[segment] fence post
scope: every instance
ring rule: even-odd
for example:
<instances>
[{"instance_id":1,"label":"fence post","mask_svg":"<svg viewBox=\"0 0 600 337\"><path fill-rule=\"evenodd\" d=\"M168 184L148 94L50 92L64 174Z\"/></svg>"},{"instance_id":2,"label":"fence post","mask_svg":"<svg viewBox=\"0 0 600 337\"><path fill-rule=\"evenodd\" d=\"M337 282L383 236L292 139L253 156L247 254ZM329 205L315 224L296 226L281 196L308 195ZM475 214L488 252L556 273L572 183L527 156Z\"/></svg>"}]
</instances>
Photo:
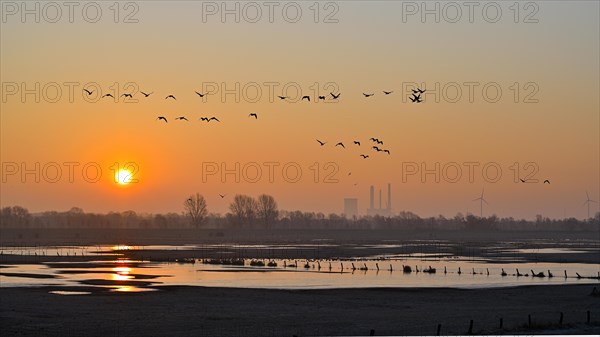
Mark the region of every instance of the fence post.
<instances>
[{"instance_id":1,"label":"fence post","mask_svg":"<svg viewBox=\"0 0 600 337\"><path fill-rule=\"evenodd\" d=\"M559 326L560 325L564 324L563 323L563 319L564 317L563 312L560 312Z\"/></svg>"},{"instance_id":2,"label":"fence post","mask_svg":"<svg viewBox=\"0 0 600 337\"><path fill-rule=\"evenodd\" d=\"M441 328L441 324L438 324L437 327L437 336L440 336Z\"/></svg>"},{"instance_id":3,"label":"fence post","mask_svg":"<svg viewBox=\"0 0 600 337\"><path fill-rule=\"evenodd\" d=\"M500 329L503 329L503 318L500 318Z\"/></svg>"},{"instance_id":4,"label":"fence post","mask_svg":"<svg viewBox=\"0 0 600 337\"><path fill-rule=\"evenodd\" d=\"M473 323L474 323L472 319L471 318L468 332L468 334L472 335L470 334L473 334Z\"/></svg>"}]
</instances>

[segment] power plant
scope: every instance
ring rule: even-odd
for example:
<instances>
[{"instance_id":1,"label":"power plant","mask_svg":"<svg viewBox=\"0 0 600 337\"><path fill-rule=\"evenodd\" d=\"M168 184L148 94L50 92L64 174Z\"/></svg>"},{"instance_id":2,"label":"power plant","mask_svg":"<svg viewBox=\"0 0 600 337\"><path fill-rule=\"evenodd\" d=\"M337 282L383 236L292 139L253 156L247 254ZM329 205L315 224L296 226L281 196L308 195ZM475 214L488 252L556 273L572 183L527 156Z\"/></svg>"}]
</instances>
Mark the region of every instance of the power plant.
<instances>
[{"instance_id":1,"label":"power plant","mask_svg":"<svg viewBox=\"0 0 600 337\"><path fill-rule=\"evenodd\" d=\"M392 202L391 197L391 185L392 184L388 183L388 187L387 204L384 209L383 204L382 197L382 191L383 190L379 189L379 207L375 209L375 188L372 184L370 187L370 198L369 207L367 210L367 215L372 216L378 215L387 217L392 216L392 210L391 206Z\"/></svg>"}]
</instances>

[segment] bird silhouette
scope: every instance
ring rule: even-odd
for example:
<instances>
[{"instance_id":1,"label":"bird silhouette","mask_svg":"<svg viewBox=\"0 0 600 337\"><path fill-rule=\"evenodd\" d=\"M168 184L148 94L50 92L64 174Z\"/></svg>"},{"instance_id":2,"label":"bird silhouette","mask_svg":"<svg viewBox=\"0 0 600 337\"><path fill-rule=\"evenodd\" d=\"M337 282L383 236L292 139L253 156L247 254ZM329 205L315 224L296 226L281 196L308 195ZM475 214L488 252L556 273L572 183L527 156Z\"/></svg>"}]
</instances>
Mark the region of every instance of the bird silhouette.
<instances>
[{"instance_id":1,"label":"bird silhouette","mask_svg":"<svg viewBox=\"0 0 600 337\"><path fill-rule=\"evenodd\" d=\"M310 102L310 97L308 96L304 96L300 99L302 100L306 99L307 100Z\"/></svg>"},{"instance_id":2,"label":"bird silhouette","mask_svg":"<svg viewBox=\"0 0 600 337\"><path fill-rule=\"evenodd\" d=\"M355 144L359 146L361 145L360 141L354 141L354 145Z\"/></svg>"},{"instance_id":3,"label":"bird silhouette","mask_svg":"<svg viewBox=\"0 0 600 337\"><path fill-rule=\"evenodd\" d=\"M338 99L340 97L341 93L339 93L336 95L335 95L332 93L329 94L331 95L333 99Z\"/></svg>"},{"instance_id":4,"label":"bird silhouette","mask_svg":"<svg viewBox=\"0 0 600 337\"><path fill-rule=\"evenodd\" d=\"M201 93L200 93L196 91L195 92L198 96L202 98L203 97L207 94L203 93L205 94Z\"/></svg>"},{"instance_id":5,"label":"bird silhouette","mask_svg":"<svg viewBox=\"0 0 600 337\"><path fill-rule=\"evenodd\" d=\"M324 100L327 98L324 96L318 96L318 99L320 100Z\"/></svg>"},{"instance_id":6,"label":"bird silhouette","mask_svg":"<svg viewBox=\"0 0 600 337\"><path fill-rule=\"evenodd\" d=\"M376 138L373 138L373 137L369 139L371 141L376 142L380 141Z\"/></svg>"},{"instance_id":7,"label":"bird silhouette","mask_svg":"<svg viewBox=\"0 0 600 337\"><path fill-rule=\"evenodd\" d=\"M419 88L415 89L417 90L413 89L412 90L413 94L421 94L425 92L427 90L422 90Z\"/></svg>"},{"instance_id":8,"label":"bird silhouette","mask_svg":"<svg viewBox=\"0 0 600 337\"><path fill-rule=\"evenodd\" d=\"M523 183L527 182L526 181L526 180L519 178L519 180Z\"/></svg>"},{"instance_id":9,"label":"bird silhouette","mask_svg":"<svg viewBox=\"0 0 600 337\"><path fill-rule=\"evenodd\" d=\"M214 121L219 122L221 121L217 118L213 116L214 117L212 117L208 119L207 118L207 122L210 122L212 120L216 120Z\"/></svg>"},{"instance_id":10,"label":"bird silhouette","mask_svg":"<svg viewBox=\"0 0 600 337\"><path fill-rule=\"evenodd\" d=\"M227 195L219 194L220 197L223 198Z\"/></svg>"},{"instance_id":11,"label":"bird silhouette","mask_svg":"<svg viewBox=\"0 0 600 337\"><path fill-rule=\"evenodd\" d=\"M388 95L394 92L392 91L384 91L382 92L386 95Z\"/></svg>"},{"instance_id":12,"label":"bird silhouette","mask_svg":"<svg viewBox=\"0 0 600 337\"><path fill-rule=\"evenodd\" d=\"M380 139L376 139L376 143L379 144L383 145L384 144L383 141L379 140Z\"/></svg>"},{"instance_id":13,"label":"bird silhouette","mask_svg":"<svg viewBox=\"0 0 600 337\"><path fill-rule=\"evenodd\" d=\"M255 117L253 118L257 119L257 114L255 113L251 113L247 116L250 117Z\"/></svg>"},{"instance_id":14,"label":"bird silhouette","mask_svg":"<svg viewBox=\"0 0 600 337\"><path fill-rule=\"evenodd\" d=\"M367 155L361 154L360 156L364 159L366 159L370 157Z\"/></svg>"},{"instance_id":15,"label":"bird silhouette","mask_svg":"<svg viewBox=\"0 0 600 337\"><path fill-rule=\"evenodd\" d=\"M201 117L199 120L208 122L209 120L209 118L207 117Z\"/></svg>"},{"instance_id":16,"label":"bird silhouette","mask_svg":"<svg viewBox=\"0 0 600 337\"><path fill-rule=\"evenodd\" d=\"M382 151L385 152L389 155L390 155L390 151L386 149Z\"/></svg>"},{"instance_id":17,"label":"bird silhouette","mask_svg":"<svg viewBox=\"0 0 600 337\"><path fill-rule=\"evenodd\" d=\"M545 183L550 184L550 181L547 179L543 181L544 185Z\"/></svg>"},{"instance_id":18,"label":"bird silhouette","mask_svg":"<svg viewBox=\"0 0 600 337\"><path fill-rule=\"evenodd\" d=\"M92 91L85 89L82 90L85 91L88 95L92 95L93 91L94 93L93 89Z\"/></svg>"},{"instance_id":19,"label":"bird silhouette","mask_svg":"<svg viewBox=\"0 0 600 337\"><path fill-rule=\"evenodd\" d=\"M378 146L374 146L371 148L379 152L382 151Z\"/></svg>"},{"instance_id":20,"label":"bird silhouette","mask_svg":"<svg viewBox=\"0 0 600 337\"><path fill-rule=\"evenodd\" d=\"M336 146L342 146L340 147L345 148L344 144L341 142L339 142L334 146L338 147Z\"/></svg>"},{"instance_id":21,"label":"bird silhouette","mask_svg":"<svg viewBox=\"0 0 600 337\"><path fill-rule=\"evenodd\" d=\"M156 119L159 120L164 120L167 124L168 122L167 118L163 116L160 116Z\"/></svg>"},{"instance_id":22,"label":"bird silhouette","mask_svg":"<svg viewBox=\"0 0 600 337\"><path fill-rule=\"evenodd\" d=\"M175 96L173 95L169 95L164 98L166 99L171 98L175 100L176 100Z\"/></svg>"},{"instance_id":23,"label":"bird silhouette","mask_svg":"<svg viewBox=\"0 0 600 337\"><path fill-rule=\"evenodd\" d=\"M184 120L189 122L189 121L186 117L182 116L175 118L175 120Z\"/></svg>"},{"instance_id":24,"label":"bird silhouette","mask_svg":"<svg viewBox=\"0 0 600 337\"><path fill-rule=\"evenodd\" d=\"M128 93L125 93L121 95L121 97L125 96L126 97L132 98L132 94Z\"/></svg>"},{"instance_id":25,"label":"bird silhouette","mask_svg":"<svg viewBox=\"0 0 600 337\"><path fill-rule=\"evenodd\" d=\"M149 96L154 92L148 93L146 93L141 91L139 92L145 96L143 97L147 97Z\"/></svg>"},{"instance_id":26,"label":"bird silhouette","mask_svg":"<svg viewBox=\"0 0 600 337\"><path fill-rule=\"evenodd\" d=\"M284 100L288 97L285 96L277 96L282 100Z\"/></svg>"},{"instance_id":27,"label":"bird silhouette","mask_svg":"<svg viewBox=\"0 0 600 337\"><path fill-rule=\"evenodd\" d=\"M421 103L422 101L420 93L418 96L414 94L412 96L414 97L410 97L410 100L414 103Z\"/></svg>"},{"instance_id":28,"label":"bird silhouette","mask_svg":"<svg viewBox=\"0 0 600 337\"><path fill-rule=\"evenodd\" d=\"M370 94L363 93L363 94L366 98L370 97L374 95L374 93Z\"/></svg>"},{"instance_id":29,"label":"bird silhouette","mask_svg":"<svg viewBox=\"0 0 600 337\"><path fill-rule=\"evenodd\" d=\"M106 97L110 97L114 98L115 97L111 94L109 93L107 94L106 94L102 96L103 98Z\"/></svg>"},{"instance_id":30,"label":"bird silhouette","mask_svg":"<svg viewBox=\"0 0 600 337\"><path fill-rule=\"evenodd\" d=\"M323 146L328 142L323 142L317 139L317 142L322 146Z\"/></svg>"}]
</instances>

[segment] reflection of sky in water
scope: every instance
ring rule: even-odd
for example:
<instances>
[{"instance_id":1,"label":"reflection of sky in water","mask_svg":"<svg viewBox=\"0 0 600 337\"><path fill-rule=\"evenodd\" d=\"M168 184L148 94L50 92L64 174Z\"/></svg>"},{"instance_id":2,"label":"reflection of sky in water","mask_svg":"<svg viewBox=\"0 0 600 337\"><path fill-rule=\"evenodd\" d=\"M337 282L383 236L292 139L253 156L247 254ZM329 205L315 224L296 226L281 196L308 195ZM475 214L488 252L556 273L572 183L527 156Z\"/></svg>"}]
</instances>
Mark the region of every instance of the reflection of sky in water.
<instances>
[{"instance_id":1,"label":"reflection of sky in water","mask_svg":"<svg viewBox=\"0 0 600 337\"><path fill-rule=\"evenodd\" d=\"M304 268L306 261L298 260L298 268L284 268L283 260L276 260L278 267L225 266L208 264L148 263L124 260L112 262L112 268L94 266L105 261L90 264L89 268L81 268L81 264L73 268L69 268L69 262L62 263L60 268L51 268L41 264L15 265L0 269L0 272L53 275L57 278L52 279L0 276L0 287L40 286L45 285L78 286L89 286L109 288L113 291L128 292L155 290L145 286L152 285L179 285L221 287L272 288L281 289L313 289L379 287L448 287L471 288L553 284L598 284L597 280L575 278L576 272L583 276L597 276L600 266L592 264L526 263L490 263L452 259L442 259L434 261L415 259L398 260L322 261L320 271L316 262L309 262L310 268ZM531 274L531 268L537 273L542 272L547 275L549 270L554 274L554 278L520 277L515 276L517 267L522 274ZM410 265L414 272L407 274L402 272L402 265ZM79 283L88 280L99 280L104 283L91 285ZM430 266L437 269L435 274L421 272ZM503 268L509 276L500 276ZM565 269L570 278L563 278ZM368 270L360 270L366 263ZM352 271L352 262L357 269ZM462 273L458 274L459 266ZM380 271L376 270L378 264Z\"/></svg>"}]
</instances>

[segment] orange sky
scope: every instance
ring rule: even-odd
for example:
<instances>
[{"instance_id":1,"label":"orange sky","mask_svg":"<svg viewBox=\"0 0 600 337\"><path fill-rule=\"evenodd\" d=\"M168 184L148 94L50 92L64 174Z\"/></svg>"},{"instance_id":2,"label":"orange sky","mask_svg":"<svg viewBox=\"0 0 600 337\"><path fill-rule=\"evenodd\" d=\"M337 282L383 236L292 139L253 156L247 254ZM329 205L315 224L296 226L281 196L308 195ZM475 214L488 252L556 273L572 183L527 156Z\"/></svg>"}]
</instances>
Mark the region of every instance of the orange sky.
<instances>
[{"instance_id":1,"label":"orange sky","mask_svg":"<svg viewBox=\"0 0 600 337\"><path fill-rule=\"evenodd\" d=\"M484 189L489 203L483 213L531 218L540 213L550 217L585 216L586 189L594 201L600 198L599 9L598 2L539 2L538 23L514 23L513 12L505 5L500 22L488 24L476 10L475 22L437 23L412 15L403 23L401 2L338 2L337 23L314 23L313 12L304 3L301 21L289 24L275 14L275 22L223 22L215 15L203 24L201 2L138 2L137 23L115 23L106 3L101 21L88 24L75 14L75 22L37 23L11 15L2 20L0 57L2 88L1 114L2 206L19 204L35 211L81 207L86 211L180 212L186 196L199 191L207 197L210 211L224 213L230 200L217 194L272 194L282 208L341 213L344 197L358 197L361 213L368 207L368 186L393 183L393 210L411 210L422 216L480 211L477 203L471 201ZM462 167L462 178L455 182L417 174L403 178L403 167L419 164L434 169L436 161L441 167ZM256 162L262 169L262 177L255 182L240 171L240 183L232 175L203 177L203 167L214 164L251 169ZM136 93L137 104L103 98L89 103L82 89L87 82L100 87L103 93L154 92L148 99ZM136 163L138 183L124 186L113 183L112 164ZM268 82L275 82L274 95L282 95L283 85L298 86L311 102L270 101ZM537 164L539 183L515 183L514 163L519 163L521 179L528 161ZM239 103L232 93L222 97L222 88L204 101L194 93L214 86L232 89L239 83ZM414 104L407 100L411 82L427 88L424 103ZM84 179L80 168L96 162L103 173L95 184ZM41 171L51 163L61 164L63 177L57 182L49 182ZM40 162L40 183L32 175L8 174L14 163L33 169ZM495 162L503 171L497 183L484 179L481 168ZM281 169L286 164L302 168L299 182L286 181ZM329 95L331 81L342 94L337 102L315 102L316 95ZM369 149L371 136L382 139L391 156ZM326 163L337 166L336 182L324 183ZM22 95L21 83L31 90L39 83L39 104L33 94ZM469 182L467 162L478 162L473 181ZM69 183L67 162L76 162L74 181ZM197 121L202 116L217 116L222 123ZM498 102L491 103L495 86L503 90ZM276 163L272 183L266 163ZM469 102L469 83L478 83ZM66 82L74 82L72 103ZM314 182L315 162L319 168L319 182ZM159 116L167 116L169 124L155 120ZM516 104L514 82L520 89ZM343 140L346 150L333 146ZM250 112L257 112L259 119L248 118ZM191 122L173 120L185 115ZM54 103L56 86L62 91ZM263 95L254 100L257 86ZM329 142L321 148L315 139ZM363 153L371 155L366 161L358 156ZM463 95L455 100L457 86ZM171 93L177 101L163 99ZM376 94L364 99L362 92ZM487 84L489 96L481 93ZM361 148L351 144L360 139ZM395 91L384 96L382 90Z\"/></svg>"}]
</instances>

